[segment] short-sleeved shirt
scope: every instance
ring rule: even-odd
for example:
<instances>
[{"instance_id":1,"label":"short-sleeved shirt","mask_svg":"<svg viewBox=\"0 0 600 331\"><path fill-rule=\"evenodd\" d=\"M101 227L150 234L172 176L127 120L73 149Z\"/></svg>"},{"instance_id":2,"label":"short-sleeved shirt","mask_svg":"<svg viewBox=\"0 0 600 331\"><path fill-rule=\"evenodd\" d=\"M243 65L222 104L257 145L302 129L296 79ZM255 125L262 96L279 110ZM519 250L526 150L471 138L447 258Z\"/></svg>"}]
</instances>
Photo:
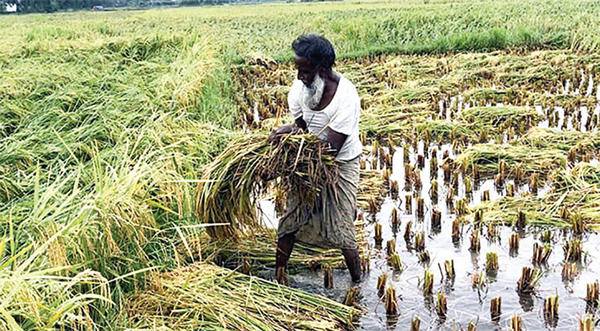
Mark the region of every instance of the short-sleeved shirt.
<instances>
[{"instance_id":1,"label":"short-sleeved shirt","mask_svg":"<svg viewBox=\"0 0 600 331\"><path fill-rule=\"evenodd\" d=\"M327 131L323 128L329 127L332 130L348 136L337 155L337 159L343 161L352 160L361 154L362 150L362 144L360 140L359 133L360 99L357 91L354 85L339 73L340 78L336 93L328 106L321 110L312 110L306 105L302 95L303 83L299 80L295 80L288 95L288 104L293 117L297 119L301 116L306 123L309 133L318 135L320 139L325 140Z\"/></svg>"}]
</instances>

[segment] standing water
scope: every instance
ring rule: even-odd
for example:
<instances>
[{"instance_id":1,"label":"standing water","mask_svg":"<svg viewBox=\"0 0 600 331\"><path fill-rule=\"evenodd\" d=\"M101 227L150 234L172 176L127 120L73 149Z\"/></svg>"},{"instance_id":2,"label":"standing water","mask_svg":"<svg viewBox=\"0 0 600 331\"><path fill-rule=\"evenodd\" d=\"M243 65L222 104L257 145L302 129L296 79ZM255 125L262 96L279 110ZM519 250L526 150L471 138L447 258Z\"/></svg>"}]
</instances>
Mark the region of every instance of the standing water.
<instances>
[{"instance_id":1,"label":"standing water","mask_svg":"<svg viewBox=\"0 0 600 331\"><path fill-rule=\"evenodd\" d=\"M314 272L307 271L290 275L290 286L323 295L342 302L346 291L351 285L359 288L359 304L364 312L358 323L358 330L410 330L411 321L416 318L421 320L420 330L465 330L470 320L480 330L510 330L510 319L515 315L522 316L524 330L577 330L580 317L590 312L585 301L587 285L595 282L600 276L600 265L596 260L600 251L600 236L594 233L586 233L580 236L584 253L584 260L576 265L576 276L571 280L563 279L561 272L565 263L563 245L574 237L570 230L550 227L528 227L518 230L512 227L497 225L490 230L486 225L481 225L480 248L478 252L471 251L472 217L458 216L455 209L457 200L466 199L470 208L480 203L486 190L491 201L506 196L506 184L515 182L508 181L499 189L491 179L477 181L472 193L468 194L461 176L454 198L448 203L446 197L451 185L444 177L442 155L447 152L448 157L454 158L457 153L448 145L426 147L420 142L415 149L410 148L409 160L404 160L403 149L394 151L391 180L397 180L402 189L394 200L389 194L376 214L366 214L370 268L359 285L352 284L347 270L335 270L332 289L324 289L322 271ZM534 243L542 244L542 232L551 237L545 239L552 251L547 262L537 266L541 271L541 277L533 293L519 295L517 291L517 283L524 267L533 268ZM383 299L377 292L378 277L388 273L387 287L394 286L398 300L398 315L387 316ZM420 173L422 186L419 190L405 182L405 162L415 166L418 154L426 157ZM402 260L402 271L394 271L387 256L385 242L395 238L395 250ZM548 320L544 318L544 299L556 295L559 299L558 319ZM429 254L429 261L421 262L415 246L415 234L422 231L425 235L425 249ZM447 312L445 320L436 314L436 297L442 291L447 297ZM423 279L426 269L434 275L433 295L423 295ZM499 269L495 272L486 272L486 253L497 253ZM501 317L493 321L490 312L492 298L501 297ZM383 248L376 245L373 236L375 222L381 223L383 231ZM452 239L452 224L457 217L462 217L460 240ZM432 228L430 220L434 209L442 213L441 228ZM509 251L509 239L515 232L521 237L518 251ZM447 278L444 269L445 261L454 261L455 278ZM401 225L391 225L392 212L395 208L399 211ZM431 199L430 191L434 178L438 184L438 199ZM424 215L417 215L417 198L423 198L425 206ZM517 186L515 195L528 194L528 185ZM438 158L438 168L433 171L429 168L433 157ZM407 222L412 222L411 235L404 236ZM275 217L267 212L265 217L275 226ZM407 211L406 195L412 197L413 202ZM538 189L537 195L541 198L549 188ZM268 203L262 205L269 211Z\"/></svg>"}]
</instances>

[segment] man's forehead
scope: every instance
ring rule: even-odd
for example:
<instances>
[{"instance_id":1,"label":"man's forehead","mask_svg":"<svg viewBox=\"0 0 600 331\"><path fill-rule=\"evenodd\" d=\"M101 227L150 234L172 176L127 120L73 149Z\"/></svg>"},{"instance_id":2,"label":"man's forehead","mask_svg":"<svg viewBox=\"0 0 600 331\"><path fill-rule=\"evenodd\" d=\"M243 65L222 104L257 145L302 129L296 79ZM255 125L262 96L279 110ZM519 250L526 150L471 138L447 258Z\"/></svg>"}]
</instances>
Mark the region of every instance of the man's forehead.
<instances>
[{"instance_id":1,"label":"man's forehead","mask_svg":"<svg viewBox=\"0 0 600 331\"><path fill-rule=\"evenodd\" d=\"M309 60L305 57L296 55L295 58L295 63L296 67L303 66L312 67Z\"/></svg>"}]
</instances>

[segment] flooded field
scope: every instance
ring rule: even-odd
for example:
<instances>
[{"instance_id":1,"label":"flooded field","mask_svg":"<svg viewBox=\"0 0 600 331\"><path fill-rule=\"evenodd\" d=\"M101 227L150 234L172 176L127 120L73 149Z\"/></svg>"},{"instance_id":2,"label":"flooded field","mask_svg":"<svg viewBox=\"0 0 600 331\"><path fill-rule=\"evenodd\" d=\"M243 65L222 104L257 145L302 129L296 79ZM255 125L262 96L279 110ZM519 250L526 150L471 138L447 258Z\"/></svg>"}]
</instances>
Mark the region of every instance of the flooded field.
<instances>
[{"instance_id":1,"label":"flooded field","mask_svg":"<svg viewBox=\"0 0 600 331\"><path fill-rule=\"evenodd\" d=\"M402 82L394 82L397 59L388 58L362 69L364 76L356 75L366 96L363 107L384 113L386 108L394 108L395 98L415 98L413 104L397 105L406 115L395 115L387 122L366 120L365 148L361 161L363 173L382 177L383 190L374 189L358 199L361 210L357 224L364 239L363 255L366 274L360 285L351 284L348 272L337 261L332 289L324 288L324 270L297 269L290 273L290 286L326 296L344 303L349 288L356 286L358 293L356 306L364 312L358 323L359 330L475 330L518 330L519 321L524 330L577 330L582 320L598 318L593 293L600 274L600 235L585 228L585 221L597 213L597 178L589 174L597 172L600 86L596 75L582 71L541 82L524 83L521 90L510 84L510 72L495 76L492 84L483 89L471 86L467 79L451 88L462 92L449 95L441 93L407 91ZM273 228L277 224L273 202L262 201L263 220ZM394 288L398 312L390 314L387 310L393 306L384 291ZM437 105L424 111L416 101ZM272 278L272 269L259 272L262 277ZM488 68L479 72L485 79ZM255 110L255 118L265 113ZM279 91L275 99L284 98ZM479 84L490 84L484 79Z\"/></svg>"},{"instance_id":2,"label":"flooded field","mask_svg":"<svg viewBox=\"0 0 600 331\"><path fill-rule=\"evenodd\" d=\"M441 155L448 150L450 158L455 154L449 145L427 147L427 156L421 173L422 187L419 191L405 184L405 172L402 148L394 152L391 180L397 180L403 189L395 200L388 194L377 214L366 213L370 266L363 282L359 284L359 304L365 312L359 323L359 330L409 330L413 318L421 319L421 330L455 330L459 327L467 328L469 321L477 325L479 330L510 330L510 319L515 315L521 315L525 330L577 330L580 317L592 312L585 301L587 285L595 282L600 274L600 265L597 261L600 250L600 237L593 232L575 236L570 229L528 226L522 230L512 226L480 226L480 251L472 251L470 242L471 234L478 229L469 217L460 222L460 240L454 240L452 224L458 217L455 208L456 201L467 198L469 208L477 205L487 190L492 201L506 195L506 186L496 187L493 179L479 180L472 193L466 193L464 181L460 181L457 195L448 204L446 198L450 187L444 183L444 173L440 165L433 178L439 183L438 199L432 199L430 169L432 150L436 150L441 163ZM346 270L337 270L334 274L334 289L324 289L322 272L303 272L290 276L291 286L322 294L342 302L346 291L352 285ZM575 263L575 276L564 278L561 273L565 263L564 243L575 238L581 239L584 256L581 262ZM378 277L388 274L387 286L395 287L399 312L397 316L387 315L384 301L377 292ZM518 294L517 286L523 267L535 267L541 271L541 277L533 293ZM557 320L544 319L544 299L555 295L559 296L559 311ZM534 243L547 246L552 250L546 262L539 265L532 264ZM402 270L393 270L387 252L388 240L395 240L395 250L402 262ZM447 300L447 312L445 320L436 313L437 293L445 293ZM425 250L429 255L429 261L423 261L421 253L415 246L415 233L425 233ZM497 253L499 269L495 272L486 272L486 257L488 253ZM501 316L493 322L490 312L491 299L501 297ZM433 274L433 294L424 294L423 282L425 270ZM416 202L406 209L406 195L412 196L412 201L424 200L424 215L419 215ZM382 224L383 244L378 246L374 238L375 223ZM509 249L509 237L516 233L521 238L517 251ZM439 228L432 227L431 221L433 210L441 212L441 224ZM454 278L447 276L444 267L445 261L453 261L455 270ZM422 142L416 152L411 148L410 163L416 163L417 155L425 155ZM518 186L517 195L530 194L528 184ZM398 211L400 222L392 225L393 209ZM412 221L412 230L406 241L406 225ZM542 196L547 188L538 190L537 195ZM507 181L507 186L515 181Z\"/></svg>"}]
</instances>

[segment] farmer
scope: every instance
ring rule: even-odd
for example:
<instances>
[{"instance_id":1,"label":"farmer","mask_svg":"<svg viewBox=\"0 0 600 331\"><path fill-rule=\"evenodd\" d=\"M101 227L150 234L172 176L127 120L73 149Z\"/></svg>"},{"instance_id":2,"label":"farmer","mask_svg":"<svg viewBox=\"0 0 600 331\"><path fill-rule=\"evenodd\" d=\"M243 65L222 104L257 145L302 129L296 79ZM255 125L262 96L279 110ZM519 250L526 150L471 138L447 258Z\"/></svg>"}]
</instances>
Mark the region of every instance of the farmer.
<instances>
[{"instance_id":1,"label":"farmer","mask_svg":"<svg viewBox=\"0 0 600 331\"><path fill-rule=\"evenodd\" d=\"M310 211L300 210L297 196L291 194L286 203L286 211L279 221L276 260L276 278L279 283L287 284L286 267L295 242L300 242L325 248L340 248L344 257L353 281L357 282L361 281L361 269L355 234L356 196L359 178L359 156L363 150L359 137L360 100L355 86L346 78L332 70L335 60L334 48L328 40L318 35L307 35L300 37L293 42L292 47L295 53L295 64L297 71L297 77L292 86L288 96L288 106L296 123L275 128L269 139L275 139L278 135L295 132L300 129L312 134L316 134L323 140L329 143L333 149L340 168L339 180L335 187L326 188L321 193L314 208Z\"/></svg>"}]
</instances>

